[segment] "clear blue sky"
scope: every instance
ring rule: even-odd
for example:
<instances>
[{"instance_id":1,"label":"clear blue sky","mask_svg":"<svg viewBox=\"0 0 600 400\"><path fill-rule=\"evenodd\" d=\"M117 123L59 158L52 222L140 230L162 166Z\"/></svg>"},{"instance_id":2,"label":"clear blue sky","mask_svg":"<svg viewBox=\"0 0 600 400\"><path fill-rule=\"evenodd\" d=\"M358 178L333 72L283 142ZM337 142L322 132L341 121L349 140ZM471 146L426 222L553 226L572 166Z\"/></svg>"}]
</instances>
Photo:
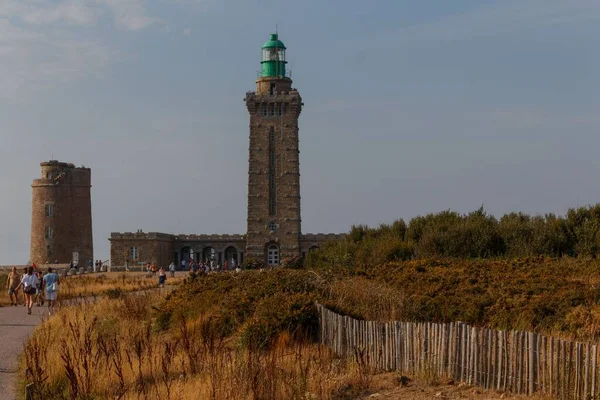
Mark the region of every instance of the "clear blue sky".
<instances>
[{"instance_id":1,"label":"clear blue sky","mask_svg":"<svg viewBox=\"0 0 600 400\"><path fill-rule=\"evenodd\" d=\"M303 232L344 232L354 223L375 224L446 209L468 212L482 205L496 216L515 209L530 213L565 213L569 207L600 202L600 51L600 2L596 0L401 1L315 0L3 0L0 4L0 172L0 264L27 262L29 255L31 180L39 176L39 162L52 158L92 167L95 258L108 259L108 237L111 231L161 231L173 233L241 233L245 232L248 134L248 118L243 99L247 90L253 90L260 59L260 47L277 25L293 69L294 86L299 89L306 105L300 119Z\"/></svg>"}]
</instances>

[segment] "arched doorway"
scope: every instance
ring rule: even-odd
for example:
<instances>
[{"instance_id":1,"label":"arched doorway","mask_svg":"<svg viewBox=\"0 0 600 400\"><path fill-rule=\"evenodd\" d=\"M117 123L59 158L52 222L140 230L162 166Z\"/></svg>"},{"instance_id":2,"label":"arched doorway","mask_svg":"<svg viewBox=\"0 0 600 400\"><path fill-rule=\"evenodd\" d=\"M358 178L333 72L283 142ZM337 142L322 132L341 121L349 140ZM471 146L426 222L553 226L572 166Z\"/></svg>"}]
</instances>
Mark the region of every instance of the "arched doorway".
<instances>
[{"instance_id":1,"label":"arched doorway","mask_svg":"<svg viewBox=\"0 0 600 400\"><path fill-rule=\"evenodd\" d=\"M187 246L181 249L181 259L182 261L185 260L187 265L189 261L194 259L194 251L191 247Z\"/></svg>"},{"instance_id":2,"label":"arched doorway","mask_svg":"<svg viewBox=\"0 0 600 400\"><path fill-rule=\"evenodd\" d=\"M267 265L271 266L275 266L279 265L279 247L275 244L271 244L267 246Z\"/></svg>"},{"instance_id":3,"label":"arched doorway","mask_svg":"<svg viewBox=\"0 0 600 400\"><path fill-rule=\"evenodd\" d=\"M230 268L234 268L238 263L238 252L236 248L232 246L230 246L225 249L225 260L227 261L228 265Z\"/></svg>"},{"instance_id":4,"label":"arched doorway","mask_svg":"<svg viewBox=\"0 0 600 400\"><path fill-rule=\"evenodd\" d=\"M208 246L203 249L202 256L202 261L207 262L214 261L216 258L215 248Z\"/></svg>"}]
</instances>

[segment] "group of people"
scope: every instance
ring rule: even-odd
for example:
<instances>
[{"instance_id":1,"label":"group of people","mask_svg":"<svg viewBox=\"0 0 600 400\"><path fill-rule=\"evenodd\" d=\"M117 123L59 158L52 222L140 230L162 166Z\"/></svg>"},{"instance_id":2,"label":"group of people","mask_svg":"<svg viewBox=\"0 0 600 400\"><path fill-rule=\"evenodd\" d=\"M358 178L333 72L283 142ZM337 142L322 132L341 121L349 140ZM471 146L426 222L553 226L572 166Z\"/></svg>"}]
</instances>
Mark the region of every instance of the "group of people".
<instances>
[{"instance_id":1,"label":"group of people","mask_svg":"<svg viewBox=\"0 0 600 400\"><path fill-rule=\"evenodd\" d=\"M205 273L214 272L218 271L239 270L239 266L236 265L235 259L232 258L231 261L225 260L222 266L218 264L215 264L213 260L202 261L198 262L192 259L186 261L185 259L181 261L181 269L185 271L189 271L195 273ZM172 265L174 270L174 265L175 264L171 263L170 270Z\"/></svg>"},{"instance_id":2,"label":"group of people","mask_svg":"<svg viewBox=\"0 0 600 400\"><path fill-rule=\"evenodd\" d=\"M87 272L106 272L104 271L105 269L104 262L100 260L93 260L89 259L87 262ZM79 267L79 262L76 260L72 261L71 261L67 270L68 271L74 269L78 269Z\"/></svg>"},{"instance_id":3,"label":"group of people","mask_svg":"<svg viewBox=\"0 0 600 400\"><path fill-rule=\"evenodd\" d=\"M158 273L158 283L159 287L164 287L165 282L167 277L165 271L163 267L158 267L156 263L146 263L146 264L145 268L148 275L156 276ZM170 276L174 277L174 269Z\"/></svg>"},{"instance_id":4,"label":"group of people","mask_svg":"<svg viewBox=\"0 0 600 400\"><path fill-rule=\"evenodd\" d=\"M11 302L11 306L19 306L19 297L22 297L23 303L27 308L27 314L31 314L32 309L34 302L39 306L43 306L46 301L48 304L48 314L51 315L54 311L54 307L57 300L59 285L59 276L50 266L45 274L34 265L24 268L22 275L20 274L15 266L9 274L6 285Z\"/></svg>"}]
</instances>

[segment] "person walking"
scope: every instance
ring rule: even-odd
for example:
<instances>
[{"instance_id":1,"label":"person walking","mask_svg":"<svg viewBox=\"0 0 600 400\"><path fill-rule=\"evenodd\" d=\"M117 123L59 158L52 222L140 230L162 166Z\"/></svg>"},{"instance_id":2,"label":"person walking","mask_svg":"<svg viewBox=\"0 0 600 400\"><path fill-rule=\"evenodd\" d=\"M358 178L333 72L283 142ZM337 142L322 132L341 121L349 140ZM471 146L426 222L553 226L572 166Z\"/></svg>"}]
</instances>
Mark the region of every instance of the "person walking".
<instances>
[{"instance_id":1,"label":"person walking","mask_svg":"<svg viewBox=\"0 0 600 400\"><path fill-rule=\"evenodd\" d=\"M35 299L36 305L37 307L43 306L44 302L43 283L42 278L43 280L43 272L40 270L37 271L33 273L37 276L36 291Z\"/></svg>"},{"instance_id":2,"label":"person walking","mask_svg":"<svg viewBox=\"0 0 600 400\"><path fill-rule=\"evenodd\" d=\"M166 278L166 274L162 266L159 271L158 280L158 286L162 288L164 286L167 276Z\"/></svg>"},{"instance_id":3,"label":"person walking","mask_svg":"<svg viewBox=\"0 0 600 400\"><path fill-rule=\"evenodd\" d=\"M46 300L48 303L48 315L52 315L54 312L54 306L57 300L59 280L59 275L53 271L52 267L48 267L48 272L43 278L43 287L45 291L46 295Z\"/></svg>"},{"instance_id":4,"label":"person walking","mask_svg":"<svg viewBox=\"0 0 600 400\"><path fill-rule=\"evenodd\" d=\"M24 307L25 306L27 306L27 298L25 293L24 290L21 290L23 302ZM26 274L27 276L28 268L30 267L24 267L21 276L21 280Z\"/></svg>"},{"instance_id":5,"label":"person walking","mask_svg":"<svg viewBox=\"0 0 600 400\"><path fill-rule=\"evenodd\" d=\"M8 289L8 293L11 301L11 306L18 306L18 287L20 282L21 276L17 271L17 267L13 267L11 272L9 273L6 284L6 288Z\"/></svg>"},{"instance_id":6,"label":"person walking","mask_svg":"<svg viewBox=\"0 0 600 400\"><path fill-rule=\"evenodd\" d=\"M175 276L175 266L174 262L171 262L169 266L170 276L173 277Z\"/></svg>"},{"instance_id":7,"label":"person walking","mask_svg":"<svg viewBox=\"0 0 600 400\"><path fill-rule=\"evenodd\" d=\"M151 271L153 276L156 276L156 271L157 273L158 268L155 262L154 261L151 267Z\"/></svg>"},{"instance_id":8,"label":"person walking","mask_svg":"<svg viewBox=\"0 0 600 400\"><path fill-rule=\"evenodd\" d=\"M19 287L22 287L26 297L27 314L31 316L31 310L36 292L37 280L37 275L33 274L33 267L29 267L26 274L21 278L21 282L19 283Z\"/></svg>"}]
</instances>

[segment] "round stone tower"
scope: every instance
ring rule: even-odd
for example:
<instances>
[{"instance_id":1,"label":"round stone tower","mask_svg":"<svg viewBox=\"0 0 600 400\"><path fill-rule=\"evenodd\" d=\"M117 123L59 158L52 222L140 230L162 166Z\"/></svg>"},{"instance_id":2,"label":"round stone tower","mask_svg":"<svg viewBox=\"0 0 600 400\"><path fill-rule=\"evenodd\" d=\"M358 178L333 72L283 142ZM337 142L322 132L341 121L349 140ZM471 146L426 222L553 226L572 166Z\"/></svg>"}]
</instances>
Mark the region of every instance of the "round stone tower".
<instances>
[{"instance_id":1,"label":"round stone tower","mask_svg":"<svg viewBox=\"0 0 600 400\"><path fill-rule=\"evenodd\" d=\"M33 180L31 241L30 256L30 262L38 264L53 263L69 263L76 260L81 266L86 265L88 260L93 260L92 220L91 207L91 169L83 167L77 167L73 164L53 160L41 163L42 178Z\"/></svg>"}]
</instances>

